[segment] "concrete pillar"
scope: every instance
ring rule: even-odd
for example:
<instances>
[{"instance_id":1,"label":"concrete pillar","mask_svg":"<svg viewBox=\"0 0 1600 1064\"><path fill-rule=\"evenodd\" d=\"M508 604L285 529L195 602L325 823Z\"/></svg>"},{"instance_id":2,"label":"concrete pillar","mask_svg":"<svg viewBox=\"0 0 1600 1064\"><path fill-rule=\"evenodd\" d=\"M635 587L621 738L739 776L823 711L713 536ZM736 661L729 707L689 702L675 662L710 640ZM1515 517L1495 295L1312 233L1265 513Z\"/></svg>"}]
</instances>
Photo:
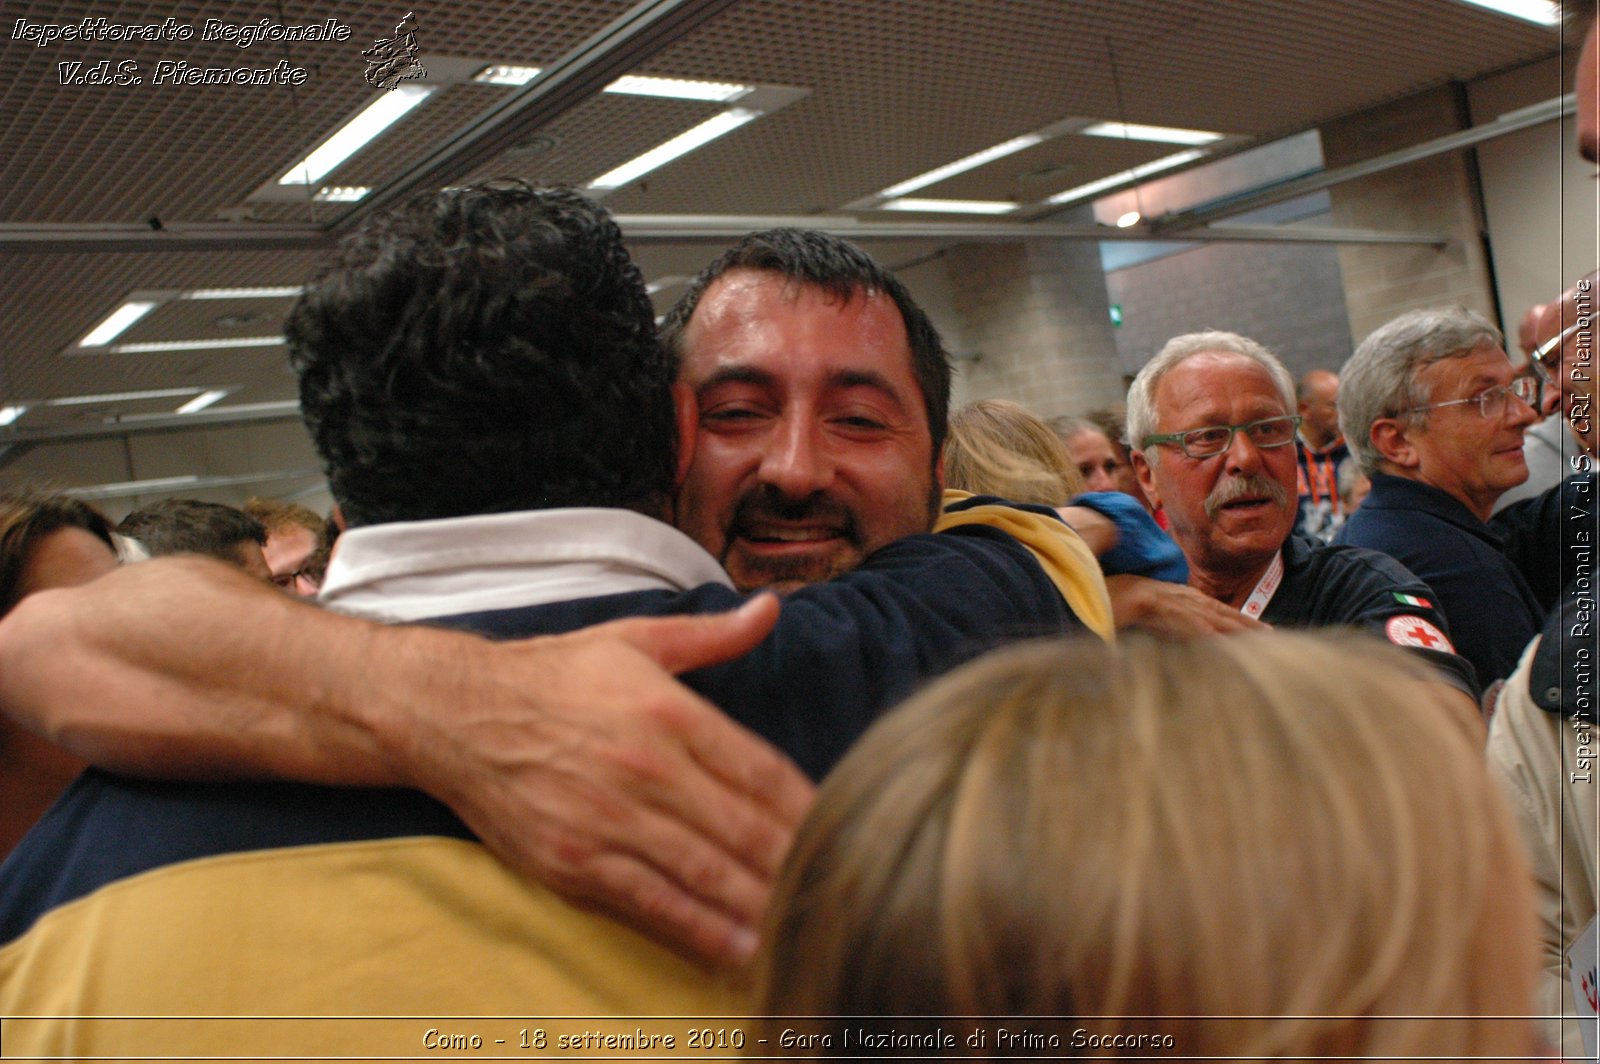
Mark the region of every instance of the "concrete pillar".
<instances>
[{"instance_id":1,"label":"concrete pillar","mask_svg":"<svg viewBox=\"0 0 1600 1064\"><path fill-rule=\"evenodd\" d=\"M1123 400L1124 394L1097 243L1092 241L1028 241L952 247L943 258L949 282L950 304L958 319L956 354L969 357L956 363L955 405L986 397L1013 398L1044 418L1081 412Z\"/></svg>"},{"instance_id":2,"label":"concrete pillar","mask_svg":"<svg viewBox=\"0 0 1600 1064\"><path fill-rule=\"evenodd\" d=\"M1340 246L1339 255L1352 337L1357 344L1372 331L1405 310L1450 303L1462 304L1495 320L1490 272L1482 239L1481 209L1470 152L1450 152L1330 188L1334 226L1445 232L1452 238L1444 248L1391 245ZM1446 85L1330 124L1322 129L1324 156L1330 169L1465 128L1468 122L1459 90Z\"/></svg>"}]
</instances>

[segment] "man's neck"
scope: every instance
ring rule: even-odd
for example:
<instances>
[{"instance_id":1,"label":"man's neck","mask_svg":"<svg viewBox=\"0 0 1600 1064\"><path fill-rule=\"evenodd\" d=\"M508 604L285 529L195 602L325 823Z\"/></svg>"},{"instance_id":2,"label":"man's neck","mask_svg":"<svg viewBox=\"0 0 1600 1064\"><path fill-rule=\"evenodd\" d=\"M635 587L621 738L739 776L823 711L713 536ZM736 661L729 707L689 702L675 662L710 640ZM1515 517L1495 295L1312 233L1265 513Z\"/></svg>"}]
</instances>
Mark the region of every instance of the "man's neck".
<instances>
[{"instance_id":1,"label":"man's neck","mask_svg":"<svg viewBox=\"0 0 1600 1064\"><path fill-rule=\"evenodd\" d=\"M1340 437L1337 432L1324 436L1309 426L1302 425L1301 434L1303 440L1311 450L1320 452L1336 443Z\"/></svg>"},{"instance_id":2,"label":"man's neck","mask_svg":"<svg viewBox=\"0 0 1600 1064\"><path fill-rule=\"evenodd\" d=\"M1243 606L1277 556L1276 551L1272 556L1243 568L1233 567L1202 569L1191 560L1189 585L1209 597L1237 609Z\"/></svg>"}]
</instances>

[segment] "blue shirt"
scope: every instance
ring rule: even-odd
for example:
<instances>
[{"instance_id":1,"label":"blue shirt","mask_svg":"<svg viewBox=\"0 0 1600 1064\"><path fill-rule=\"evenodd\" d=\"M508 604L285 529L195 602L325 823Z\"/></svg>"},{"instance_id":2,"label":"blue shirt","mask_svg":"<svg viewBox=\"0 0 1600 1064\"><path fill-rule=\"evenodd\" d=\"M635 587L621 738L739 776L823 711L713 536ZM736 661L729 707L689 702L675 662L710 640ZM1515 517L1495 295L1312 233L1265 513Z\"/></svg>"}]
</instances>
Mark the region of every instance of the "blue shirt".
<instances>
[{"instance_id":1,"label":"blue shirt","mask_svg":"<svg viewBox=\"0 0 1600 1064\"><path fill-rule=\"evenodd\" d=\"M1540 631L1545 610L1526 580L1504 553L1505 538L1450 494L1423 482L1384 474L1373 475L1371 492L1337 535L1335 542L1370 548L1392 556L1433 589L1459 653L1475 667L1480 683L1486 686L1510 675L1527 643Z\"/></svg>"}]
</instances>

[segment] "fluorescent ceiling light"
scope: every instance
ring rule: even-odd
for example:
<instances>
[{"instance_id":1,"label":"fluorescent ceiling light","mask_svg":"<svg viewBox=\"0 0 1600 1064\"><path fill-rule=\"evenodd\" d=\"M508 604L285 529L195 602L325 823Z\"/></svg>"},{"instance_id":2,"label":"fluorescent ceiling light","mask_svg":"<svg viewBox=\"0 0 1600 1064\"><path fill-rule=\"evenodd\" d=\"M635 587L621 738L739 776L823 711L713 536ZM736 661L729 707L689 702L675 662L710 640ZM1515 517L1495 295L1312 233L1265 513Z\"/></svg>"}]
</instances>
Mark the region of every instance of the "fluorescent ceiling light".
<instances>
[{"instance_id":1,"label":"fluorescent ceiling light","mask_svg":"<svg viewBox=\"0 0 1600 1064\"><path fill-rule=\"evenodd\" d=\"M880 209L897 211L984 214L1003 214L1017 209L1017 203L1006 201L988 201L936 199L900 198L886 201L880 205Z\"/></svg>"},{"instance_id":2,"label":"fluorescent ceiling light","mask_svg":"<svg viewBox=\"0 0 1600 1064\"><path fill-rule=\"evenodd\" d=\"M195 413L212 405L228 395L230 390L221 389L207 391L179 407L176 413L181 415Z\"/></svg>"},{"instance_id":3,"label":"fluorescent ceiling light","mask_svg":"<svg viewBox=\"0 0 1600 1064\"><path fill-rule=\"evenodd\" d=\"M204 300L297 297L303 293L305 286L284 286L280 287L253 287L202 289L183 292L178 298L188 300Z\"/></svg>"},{"instance_id":4,"label":"fluorescent ceiling light","mask_svg":"<svg viewBox=\"0 0 1600 1064\"><path fill-rule=\"evenodd\" d=\"M24 405L9 405L0 408L0 427L11 425L27 411L28 407Z\"/></svg>"},{"instance_id":5,"label":"fluorescent ceiling light","mask_svg":"<svg viewBox=\"0 0 1600 1064\"><path fill-rule=\"evenodd\" d=\"M727 102L752 90L752 86L730 83L631 75L620 77L603 90L608 93L718 102Z\"/></svg>"},{"instance_id":6,"label":"fluorescent ceiling light","mask_svg":"<svg viewBox=\"0 0 1600 1064\"><path fill-rule=\"evenodd\" d=\"M1560 20L1559 7L1548 0L1464 0L1466 3L1544 26L1556 26Z\"/></svg>"},{"instance_id":7,"label":"fluorescent ceiling light","mask_svg":"<svg viewBox=\"0 0 1600 1064\"><path fill-rule=\"evenodd\" d=\"M1095 124L1078 131L1081 135L1191 145L1209 144L1222 139L1223 135L1215 132L1107 121Z\"/></svg>"},{"instance_id":8,"label":"fluorescent ceiling light","mask_svg":"<svg viewBox=\"0 0 1600 1064\"><path fill-rule=\"evenodd\" d=\"M428 86L402 86L383 93L350 121L279 179L279 184L308 185L316 183L427 98L435 89Z\"/></svg>"},{"instance_id":9,"label":"fluorescent ceiling light","mask_svg":"<svg viewBox=\"0 0 1600 1064\"><path fill-rule=\"evenodd\" d=\"M56 406L89 405L134 400L165 398L194 395L202 390L198 388L178 388L93 394L46 399L37 401L36 405Z\"/></svg>"},{"instance_id":10,"label":"fluorescent ceiling light","mask_svg":"<svg viewBox=\"0 0 1600 1064\"><path fill-rule=\"evenodd\" d=\"M316 201L325 202L355 202L361 200L372 191L370 187L364 186L328 186L319 190L313 197Z\"/></svg>"},{"instance_id":11,"label":"fluorescent ceiling light","mask_svg":"<svg viewBox=\"0 0 1600 1064\"><path fill-rule=\"evenodd\" d=\"M620 187L736 129L761 115L761 111L742 108L732 108L700 123L681 134L591 181L588 188L607 190Z\"/></svg>"},{"instance_id":12,"label":"fluorescent ceiling light","mask_svg":"<svg viewBox=\"0 0 1600 1064\"><path fill-rule=\"evenodd\" d=\"M519 86L527 83L539 74L541 68L509 65L491 65L478 72L471 80L478 83L512 86Z\"/></svg>"},{"instance_id":13,"label":"fluorescent ceiling light","mask_svg":"<svg viewBox=\"0 0 1600 1064\"><path fill-rule=\"evenodd\" d=\"M144 316L157 305L157 301L130 301L124 303L79 342L78 347L95 347L107 344Z\"/></svg>"},{"instance_id":14,"label":"fluorescent ceiling light","mask_svg":"<svg viewBox=\"0 0 1600 1064\"><path fill-rule=\"evenodd\" d=\"M197 350L264 347L281 345L286 342L282 336L265 337L223 338L179 341L162 341L113 345L106 349L111 353L121 354L167 352Z\"/></svg>"},{"instance_id":15,"label":"fluorescent ceiling light","mask_svg":"<svg viewBox=\"0 0 1600 1064\"><path fill-rule=\"evenodd\" d=\"M891 199L902 196L906 193L938 182L947 178L1041 143L1045 139L1037 134L1025 134L968 156L882 190L879 194L882 198Z\"/></svg>"},{"instance_id":16,"label":"fluorescent ceiling light","mask_svg":"<svg viewBox=\"0 0 1600 1064\"><path fill-rule=\"evenodd\" d=\"M1045 201L1053 205L1078 201L1110 188L1143 178L1203 157L1206 153L1197 149L1191 149L1128 169L1051 196Z\"/></svg>"},{"instance_id":17,"label":"fluorescent ceiling light","mask_svg":"<svg viewBox=\"0 0 1600 1064\"><path fill-rule=\"evenodd\" d=\"M689 79L665 78L635 75L626 75L607 85L603 91L609 93L712 102L727 102L753 90L753 86L748 85ZM537 67L502 65L487 66L472 78L473 82L511 86L521 86L534 79L542 70Z\"/></svg>"}]
</instances>

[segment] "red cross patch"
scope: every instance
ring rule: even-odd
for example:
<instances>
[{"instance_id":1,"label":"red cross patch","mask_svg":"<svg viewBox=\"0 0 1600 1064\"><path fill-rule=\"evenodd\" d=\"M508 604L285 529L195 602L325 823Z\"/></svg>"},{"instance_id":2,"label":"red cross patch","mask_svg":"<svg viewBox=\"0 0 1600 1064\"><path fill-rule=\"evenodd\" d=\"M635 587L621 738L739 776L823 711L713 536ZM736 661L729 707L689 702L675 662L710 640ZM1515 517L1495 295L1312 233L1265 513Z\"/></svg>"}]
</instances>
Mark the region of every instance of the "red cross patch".
<instances>
[{"instance_id":1,"label":"red cross patch","mask_svg":"<svg viewBox=\"0 0 1600 1064\"><path fill-rule=\"evenodd\" d=\"M1441 629L1423 618L1413 615L1401 615L1389 619L1386 623L1385 632L1388 639L1397 646L1417 647L1454 653L1454 647Z\"/></svg>"}]
</instances>

